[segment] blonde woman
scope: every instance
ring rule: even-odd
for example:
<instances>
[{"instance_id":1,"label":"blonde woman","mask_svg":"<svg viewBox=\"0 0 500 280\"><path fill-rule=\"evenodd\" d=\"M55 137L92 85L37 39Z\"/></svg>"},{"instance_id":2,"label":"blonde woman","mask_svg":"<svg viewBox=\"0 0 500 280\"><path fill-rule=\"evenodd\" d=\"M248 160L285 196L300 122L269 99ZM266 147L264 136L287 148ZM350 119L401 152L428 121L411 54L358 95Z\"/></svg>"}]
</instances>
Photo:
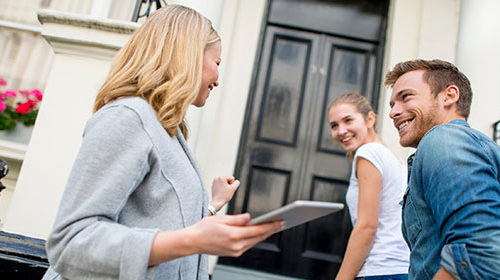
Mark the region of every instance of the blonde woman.
<instances>
[{"instance_id":1,"label":"blonde woman","mask_svg":"<svg viewBox=\"0 0 500 280\"><path fill-rule=\"evenodd\" d=\"M218 85L218 68L221 58L220 39L208 20L193 10L182 6L169 5L154 13L133 35L130 40L117 55L107 78L97 96L93 115L86 125L82 145L70 175L53 230L46 243L50 267L43 279L208 279L206 254L230 256L237 256L283 227L280 221L256 226L245 226L250 219L249 214L213 216L232 196L240 182L231 176L215 178L212 187L213 198L209 203L196 162L185 141L188 135L185 118L189 105L203 106L212 89Z\"/></svg>"},{"instance_id":2,"label":"blonde woman","mask_svg":"<svg viewBox=\"0 0 500 280\"><path fill-rule=\"evenodd\" d=\"M382 144L374 128L376 116L367 99L357 93L349 93L338 96L328 107L328 114L332 137L344 150L350 154L353 161L350 182L346 196L346 201L350 214L353 227L341 267L335 280L349 279L376 280L408 280L409 250L403 238L401 230L401 212L402 208L400 204L406 185L406 168L400 160Z\"/></svg>"}]
</instances>

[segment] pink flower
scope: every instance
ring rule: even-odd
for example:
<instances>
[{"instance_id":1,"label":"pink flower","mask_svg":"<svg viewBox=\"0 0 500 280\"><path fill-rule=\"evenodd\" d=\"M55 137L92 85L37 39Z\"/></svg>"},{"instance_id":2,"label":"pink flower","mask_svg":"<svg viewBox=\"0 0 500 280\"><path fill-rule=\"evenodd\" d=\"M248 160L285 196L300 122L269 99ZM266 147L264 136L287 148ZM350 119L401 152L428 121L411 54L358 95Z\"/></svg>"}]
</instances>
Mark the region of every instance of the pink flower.
<instances>
[{"instance_id":1,"label":"pink flower","mask_svg":"<svg viewBox=\"0 0 500 280\"><path fill-rule=\"evenodd\" d=\"M6 97L11 96L15 97L17 95L15 91L10 90L6 90L4 93Z\"/></svg>"},{"instance_id":2,"label":"pink flower","mask_svg":"<svg viewBox=\"0 0 500 280\"><path fill-rule=\"evenodd\" d=\"M16 107L16 112L21 114L25 114L28 113L33 105L33 101L31 100L29 100L23 103L18 104L17 109Z\"/></svg>"},{"instance_id":3,"label":"pink flower","mask_svg":"<svg viewBox=\"0 0 500 280\"><path fill-rule=\"evenodd\" d=\"M36 97L39 101L41 101L43 96L42 92L38 89L33 89L31 92L32 95Z\"/></svg>"},{"instance_id":4,"label":"pink flower","mask_svg":"<svg viewBox=\"0 0 500 280\"><path fill-rule=\"evenodd\" d=\"M6 90L6 91L0 94L0 100L4 101L5 100L9 98L9 96L13 96L14 97L16 96L16 92L15 92L11 90Z\"/></svg>"},{"instance_id":5,"label":"pink flower","mask_svg":"<svg viewBox=\"0 0 500 280\"><path fill-rule=\"evenodd\" d=\"M5 86L7 83L4 79L0 77L0 86Z\"/></svg>"},{"instance_id":6,"label":"pink flower","mask_svg":"<svg viewBox=\"0 0 500 280\"><path fill-rule=\"evenodd\" d=\"M2 101L0 101L0 112L4 112L6 108L6 104Z\"/></svg>"}]
</instances>

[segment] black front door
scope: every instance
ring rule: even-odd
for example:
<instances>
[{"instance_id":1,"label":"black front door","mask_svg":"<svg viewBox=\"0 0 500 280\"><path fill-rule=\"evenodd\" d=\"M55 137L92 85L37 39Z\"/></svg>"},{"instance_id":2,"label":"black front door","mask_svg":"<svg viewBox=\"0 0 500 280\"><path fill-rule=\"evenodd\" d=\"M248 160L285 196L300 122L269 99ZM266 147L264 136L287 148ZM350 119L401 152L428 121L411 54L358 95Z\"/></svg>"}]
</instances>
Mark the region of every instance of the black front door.
<instances>
[{"instance_id":1,"label":"black front door","mask_svg":"<svg viewBox=\"0 0 500 280\"><path fill-rule=\"evenodd\" d=\"M235 175L243 182L231 203L230 213L248 212L256 216L299 199L344 202L350 171L350 164L342 150L331 139L326 110L329 102L338 95L348 92L358 92L366 96L376 105L379 87L383 32L387 10L387 1L304 1L275 0L270 3L267 23L253 92L250 97ZM277 234L259 244L239 258L220 258L219 263L308 279L332 279L339 269L351 228L348 210L345 210ZM349 18L356 12L361 15L375 11L380 12L379 29L369 38L354 38L351 33L367 32L364 26L343 26L346 32L339 34L340 27L331 28L322 21L329 18L328 11L331 15L349 13L340 22L356 25L356 21ZM308 22L300 22L301 15L308 18ZM372 7L364 7L370 3L379 3ZM340 19L329 19L331 25Z\"/></svg>"}]
</instances>

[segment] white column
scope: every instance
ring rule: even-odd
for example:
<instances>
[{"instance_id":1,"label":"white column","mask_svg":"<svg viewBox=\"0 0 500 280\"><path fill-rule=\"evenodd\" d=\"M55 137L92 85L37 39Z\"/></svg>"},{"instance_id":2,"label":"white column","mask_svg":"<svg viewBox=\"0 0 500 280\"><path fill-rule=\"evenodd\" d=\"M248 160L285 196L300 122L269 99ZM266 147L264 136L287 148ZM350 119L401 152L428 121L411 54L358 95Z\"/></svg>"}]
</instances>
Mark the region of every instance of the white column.
<instances>
[{"instance_id":1,"label":"white column","mask_svg":"<svg viewBox=\"0 0 500 280\"><path fill-rule=\"evenodd\" d=\"M454 62L456 55L456 46L459 22L460 0L423 0L421 12L418 51L418 58L429 59L438 58L447 61Z\"/></svg>"},{"instance_id":2,"label":"white column","mask_svg":"<svg viewBox=\"0 0 500 280\"><path fill-rule=\"evenodd\" d=\"M113 0L111 6L110 11L108 17L114 19L129 21L132 19L132 15L135 7L136 1L137 0Z\"/></svg>"},{"instance_id":3,"label":"white column","mask_svg":"<svg viewBox=\"0 0 500 280\"><path fill-rule=\"evenodd\" d=\"M101 18L107 18L109 14L111 8L112 0L93 0L93 1L90 13L91 16Z\"/></svg>"},{"instance_id":4,"label":"white column","mask_svg":"<svg viewBox=\"0 0 500 280\"><path fill-rule=\"evenodd\" d=\"M462 0L462 6L460 16L460 24L458 40L457 57L457 65L461 70L469 79L471 83L473 91L473 96L471 112L469 119L471 126L491 137L493 131L492 124L496 121L500 120L500 91L497 85L500 75L500 17L497 15L500 10L500 1L496 0Z\"/></svg>"},{"instance_id":5,"label":"white column","mask_svg":"<svg viewBox=\"0 0 500 280\"><path fill-rule=\"evenodd\" d=\"M4 226L5 231L41 238L46 238L52 227L62 194L72 165L80 146L84 124L90 116L96 93L107 74L110 63L117 50L126 42L138 25L134 23L109 20L99 20L86 16L46 10L40 10L39 17L42 22L42 35L52 46L55 52L53 64L48 79L43 100L28 148Z\"/></svg>"}]
</instances>

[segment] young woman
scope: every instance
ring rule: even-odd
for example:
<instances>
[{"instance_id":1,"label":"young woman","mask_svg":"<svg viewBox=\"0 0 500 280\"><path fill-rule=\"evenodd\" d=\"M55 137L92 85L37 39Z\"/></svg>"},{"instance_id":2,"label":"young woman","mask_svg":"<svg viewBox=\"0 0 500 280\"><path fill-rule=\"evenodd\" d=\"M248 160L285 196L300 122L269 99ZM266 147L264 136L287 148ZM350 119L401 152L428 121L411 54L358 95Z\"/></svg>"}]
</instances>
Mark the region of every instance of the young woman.
<instances>
[{"instance_id":1,"label":"young woman","mask_svg":"<svg viewBox=\"0 0 500 280\"><path fill-rule=\"evenodd\" d=\"M169 5L154 13L132 36L130 40L117 55L108 76L98 94L95 103L95 113L86 124L82 144L68 181L54 226L47 242L47 249L50 267L43 279L208 279L207 254L231 256L238 256L282 227L281 223L277 222L254 226L245 226L250 218L248 214L236 215L206 216L217 212L232 196L240 183L231 176L215 178L212 188L213 195L210 204L196 162L185 141L188 133L185 121L186 111L190 105L203 106L211 90L218 85L218 68L221 58L221 46L219 37L208 20L193 10L182 6Z\"/></svg>"},{"instance_id":2,"label":"young woman","mask_svg":"<svg viewBox=\"0 0 500 280\"><path fill-rule=\"evenodd\" d=\"M406 169L402 162L380 142L379 138L374 128L376 116L366 98L356 93L349 93L338 97L328 106L328 115L333 139L352 157L352 169L350 181L346 196L346 202L350 212L353 229L349 239L343 262L336 279L407 279L409 260L409 250L402 236L401 229L401 207L400 203L406 186Z\"/></svg>"}]
</instances>

